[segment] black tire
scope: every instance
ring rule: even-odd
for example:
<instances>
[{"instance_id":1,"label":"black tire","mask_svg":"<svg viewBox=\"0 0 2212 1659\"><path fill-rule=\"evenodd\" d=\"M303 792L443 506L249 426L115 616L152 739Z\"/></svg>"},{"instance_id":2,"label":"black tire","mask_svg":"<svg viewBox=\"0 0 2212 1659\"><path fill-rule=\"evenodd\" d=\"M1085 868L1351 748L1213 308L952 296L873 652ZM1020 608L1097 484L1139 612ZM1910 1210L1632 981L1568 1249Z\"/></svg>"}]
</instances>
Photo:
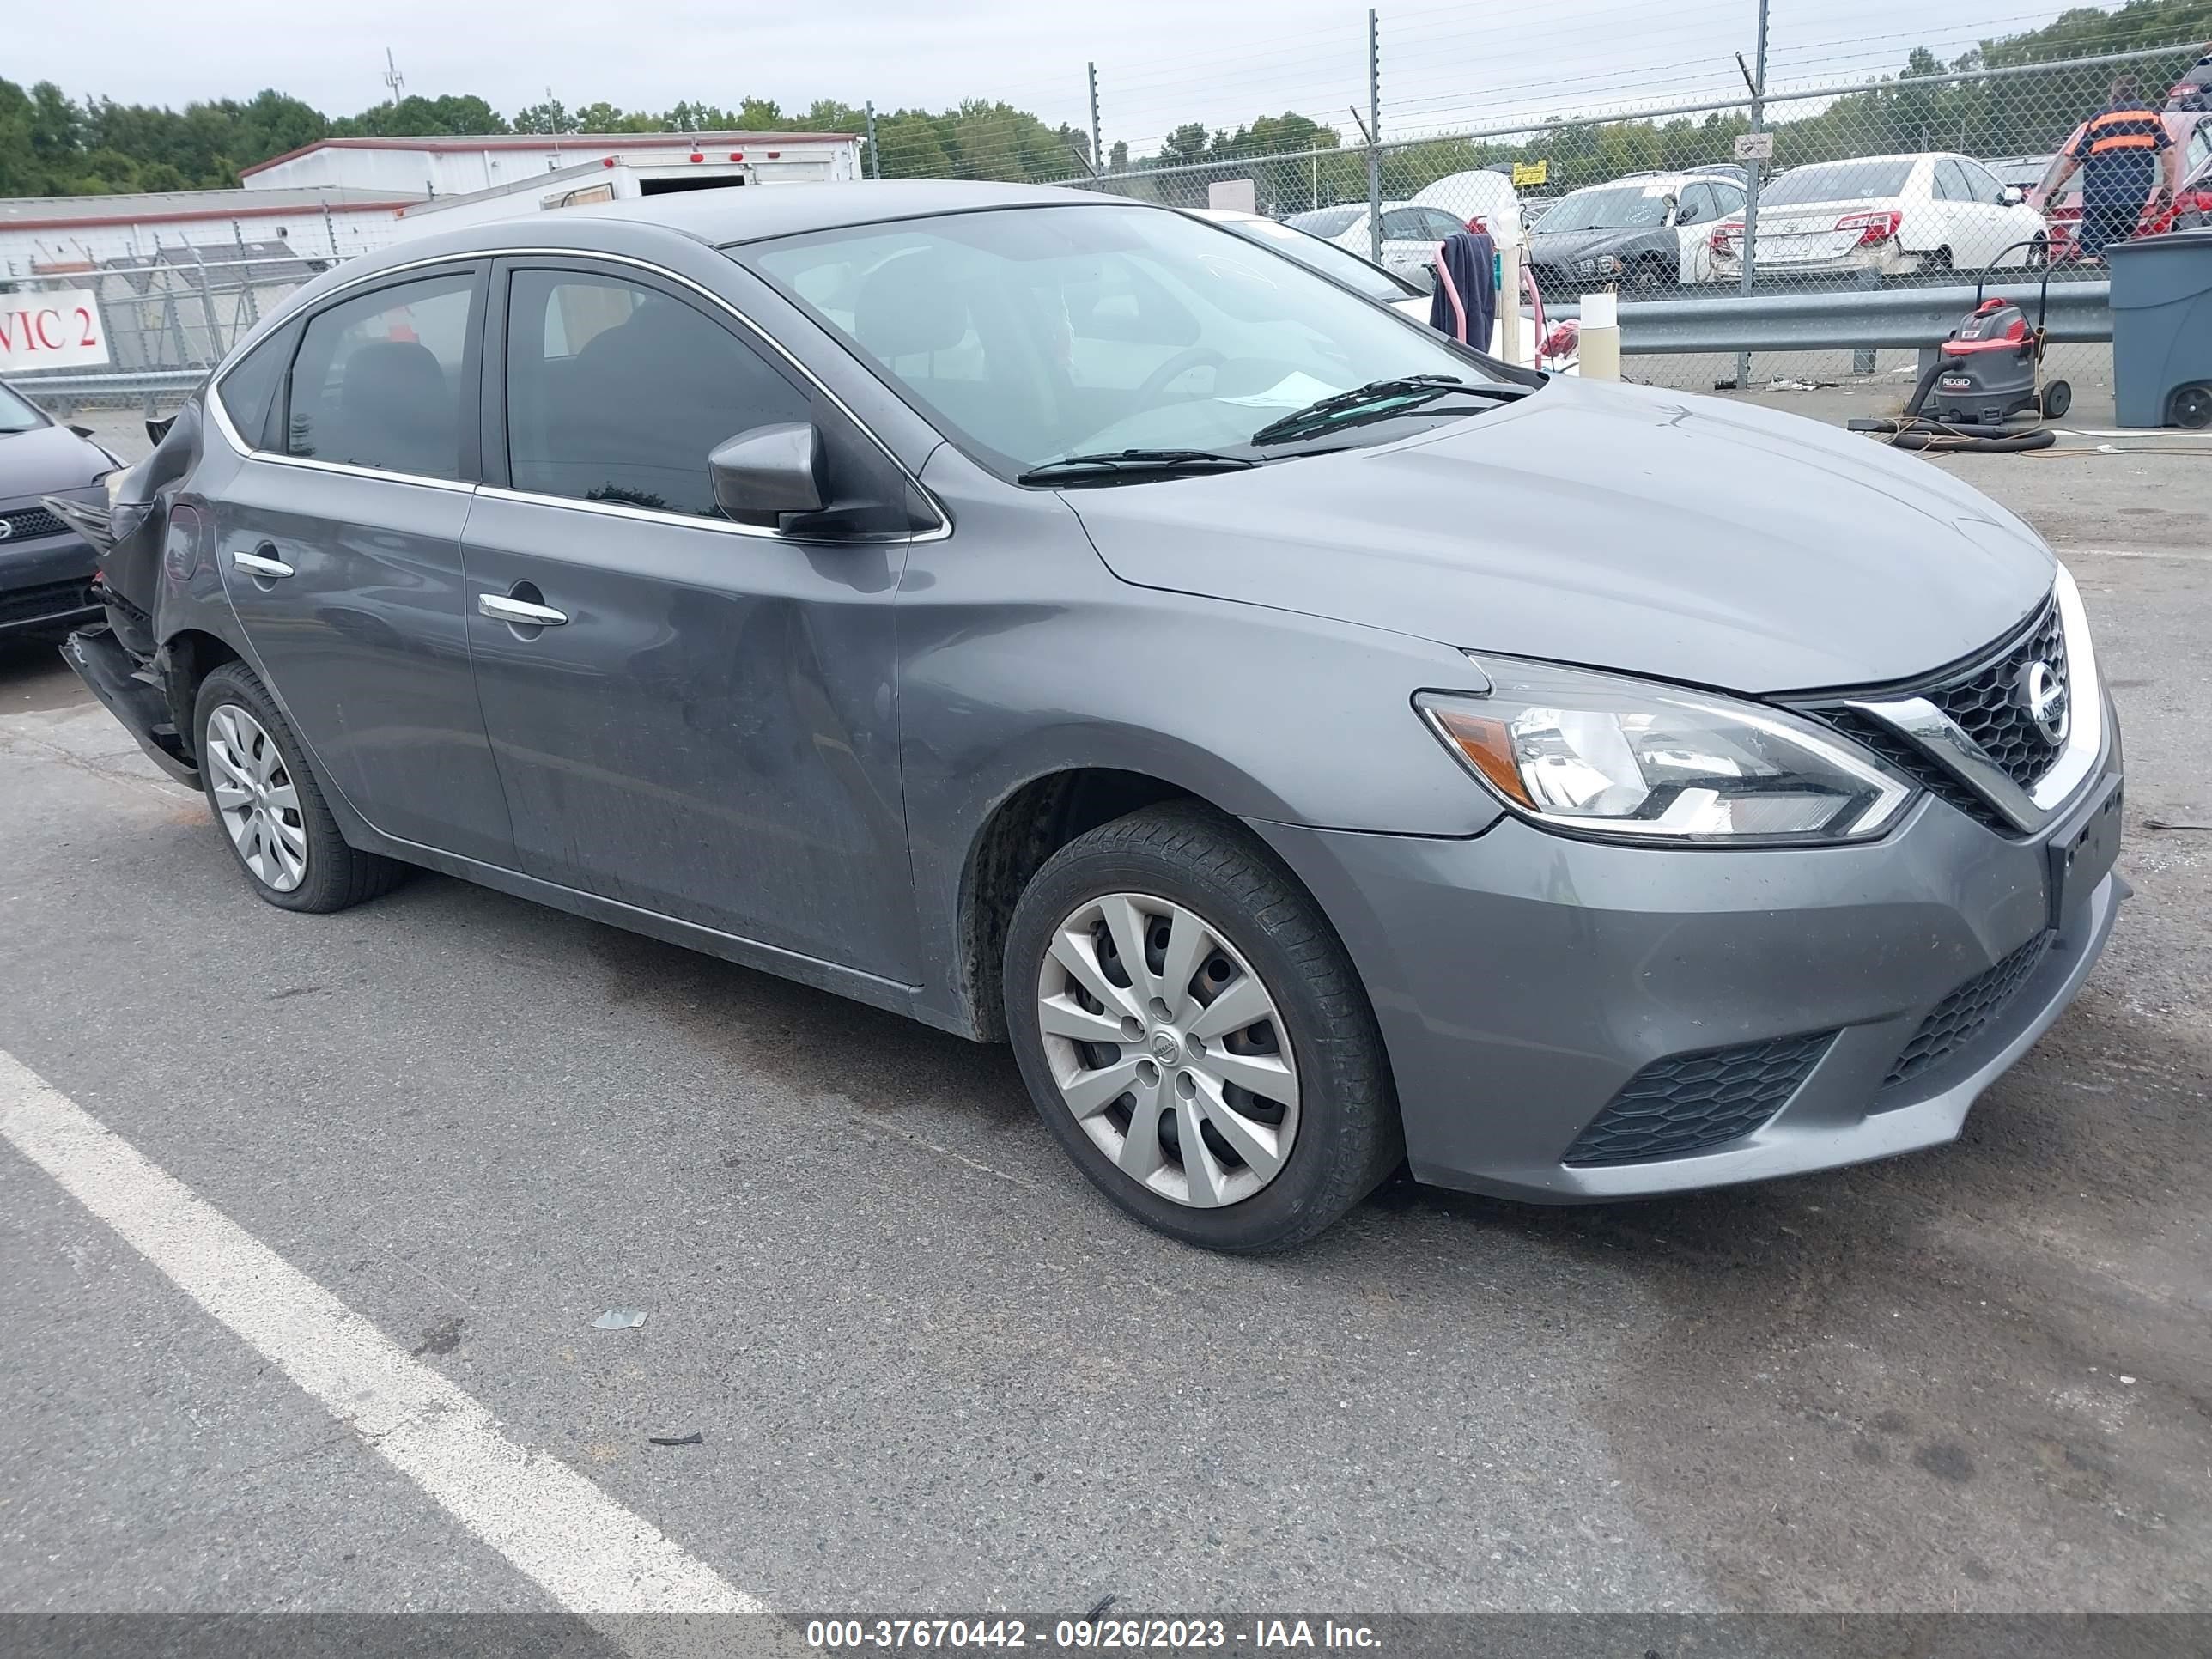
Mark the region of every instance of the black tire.
<instances>
[{"instance_id":1,"label":"black tire","mask_svg":"<svg viewBox=\"0 0 2212 1659\"><path fill-rule=\"evenodd\" d=\"M2212 386L2191 386L2176 392L2170 402L2169 424L2194 431L2212 426Z\"/></svg>"},{"instance_id":2,"label":"black tire","mask_svg":"<svg viewBox=\"0 0 2212 1659\"><path fill-rule=\"evenodd\" d=\"M2071 407L2071 384L2063 379L2046 383L2041 391L2040 409L2044 417L2054 419L2063 416Z\"/></svg>"},{"instance_id":3,"label":"black tire","mask_svg":"<svg viewBox=\"0 0 2212 1659\"><path fill-rule=\"evenodd\" d=\"M302 745L260 682L243 664L233 662L216 668L203 681L195 703L194 730L204 792L222 838L252 890L265 902L289 911L319 914L341 910L389 891L408 871L404 865L351 848L343 841ZM216 797L216 770L210 755L210 723L219 710L234 706L250 716L276 748L284 781L293 790L297 809L287 819L305 833L305 866L296 886L283 890L253 870L226 826L225 810Z\"/></svg>"},{"instance_id":4,"label":"black tire","mask_svg":"<svg viewBox=\"0 0 2212 1659\"><path fill-rule=\"evenodd\" d=\"M1049 859L1021 896L1011 923L1004 966L1004 1006L1018 1064L1038 1112L1087 1176L1121 1208L1159 1231L1202 1248L1241 1254L1285 1251L1306 1243L1343 1216L1396 1168L1403 1158L1402 1131L1382 1040L1364 988L1334 929L1294 878L1241 827L1196 805L1170 803L1113 821L1076 839ZM1254 1194L1217 1208L1196 1208L1161 1194L1124 1172L1082 1128L1062 1097L1044 1048L1036 994L1054 929L1088 902L1125 891L1152 896L1192 910L1249 963L1278 1007L1299 1082L1298 1128L1280 1170Z\"/></svg>"},{"instance_id":5,"label":"black tire","mask_svg":"<svg viewBox=\"0 0 2212 1659\"><path fill-rule=\"evenodd\" d=\"M2031 240L2027 251L2026 265L2027 269L2039 270L2050 264L2050 243L2047 236L2037 236Z\"/></svg>"},{"instance_id":6,"label":"black tire","mask_svg":"<svg viewBox=\"0 0 2212 1659\"><path fill-rule=\"evenodd\" d=\"M1632 267L1629 289L1635 297L1654 298L1675 283L1675 277L1660 259L1647 257L1640 259Z\"/></svg>"}]
</instances>

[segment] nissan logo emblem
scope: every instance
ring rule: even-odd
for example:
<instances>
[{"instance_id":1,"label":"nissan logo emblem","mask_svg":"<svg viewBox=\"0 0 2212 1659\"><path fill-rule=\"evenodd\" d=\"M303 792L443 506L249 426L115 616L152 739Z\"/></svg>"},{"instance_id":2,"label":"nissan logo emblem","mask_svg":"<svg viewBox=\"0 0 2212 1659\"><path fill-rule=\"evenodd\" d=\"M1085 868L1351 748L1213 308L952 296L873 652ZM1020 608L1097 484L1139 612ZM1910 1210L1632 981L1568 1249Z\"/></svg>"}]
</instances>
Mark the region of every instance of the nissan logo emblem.
<instances>
[{"instance_id":1,"label":"nissan logo emblem","mask_svg":"<svg viewBox=\"0 0 2212 1659\"><path fill-rule=\"evenodd\" d=\"M12 520L4 517L0 517L0 543L10 539L15 532L15 526Z\"/></svg>"},{"instance_id":2,"label":"nissan logo emblem","mask_svg":"<svg viewBox=\"0 0 2212 1659\"><path fill-rule=\"evenodd\" d=\"M2066 687L2048 662L2039 659L2024 665L2016 681L2018 702L2048 744L2057 748L2066 739L2069 724L2069 700Z\"/></svg>"}]
</instances>

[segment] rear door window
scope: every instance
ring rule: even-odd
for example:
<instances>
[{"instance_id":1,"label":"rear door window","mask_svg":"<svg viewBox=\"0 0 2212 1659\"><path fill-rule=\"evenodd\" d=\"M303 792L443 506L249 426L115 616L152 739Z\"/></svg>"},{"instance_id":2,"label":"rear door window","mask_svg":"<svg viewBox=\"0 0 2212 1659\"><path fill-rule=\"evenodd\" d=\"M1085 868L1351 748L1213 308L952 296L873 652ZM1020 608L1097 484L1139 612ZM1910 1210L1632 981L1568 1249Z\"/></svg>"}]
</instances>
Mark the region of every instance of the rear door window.
<instances>
[{"instance_id":1,"label":"rear door window","mask_svg":"<svg viewBox=\"0 0 2212 1659\"><path fill-rule=\"evenodd\" d=\"M454 480L466 477L462 452L469 424L463 420L483 286L478 273L467 270L387 286L331 306L308 319L289 379L284 451L292 455L418 477Z\"/></svg>"},{"instance_id":2,"label":"rear door window","mask_svg":"<svg viewBox=\"0 0 2212 1659\"><path fill-rule=\"evenodd\" d=\"M811 396L747 343L696 307L659 287L607 273L521 268L510 279L506 345L506 404L509 474L514 489L536 494L699 516L718 515L707 464L711 451L730 438L759 426L810 419Z\"/></svg>"},{"instance_id":3,"label":"rear door window","mask_svg":"<svg viewBox=\"0 0 2212 1659\"><path fill-rule=\"evenodd\" d=\"M1936 162L1934 169L1934 193L1936 198L1952 200L1972 200L1972 195L1962 169L1957 161L1948 158Z\"/></svg>"},{"instance_id":4,"label":"rear door window","mask_svg":"<svg viewBox=\"0 0 2212 1659\"><path fill-rule=\"evenodd\" d=\"M281 388L300 333L295 327L283 327L258 343L225 372L216 384L213 393L239 437L251 448L283 447L270 429Z\"/></svg>"}]
</instances>

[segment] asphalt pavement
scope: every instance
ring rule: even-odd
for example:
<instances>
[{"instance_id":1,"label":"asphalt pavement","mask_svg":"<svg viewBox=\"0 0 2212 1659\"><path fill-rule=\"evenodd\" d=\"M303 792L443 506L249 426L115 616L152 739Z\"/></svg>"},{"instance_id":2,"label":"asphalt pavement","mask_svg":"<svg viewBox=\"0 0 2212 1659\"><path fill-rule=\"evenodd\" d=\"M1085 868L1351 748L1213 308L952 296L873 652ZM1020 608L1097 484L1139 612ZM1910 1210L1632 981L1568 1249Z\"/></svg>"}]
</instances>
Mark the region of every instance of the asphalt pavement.
<instances>
[{"instance_id":1,"label":"asphalt pavement","mask_svg":"<svg viewBox=\"0 0 2212 1659\"><path fill-rule=\"evenodd\" d=\"M2137 890L2084 995L1942 1150L1836 1174L1662 1202L1548 1211L1391 1185L1307 1252L1282 1261L1219 1259L1152 1236L1096 1198L1032 1115L1010 1058L780 981L426 873L383 900L330 918L287 915L248 895L198 798L164 781L44 647L0 647L0 1048L44 1082L51 1164L1 1146L0 1611L554 1611L564 1569L524 1570L498 1510L575 1530L560 1493L593 1491L665 1560L775 1609L1147 1610L2212 1610L2212 466L2171 453L1948 460L2045 530L2080 576L2130 745L2125 872ZM467 1420L418 1453L341 1421L350 1388L315 1370L335 1343ZM452 1469L507 1457L538 1484L495 1506ZM617 1307L648 1316L634 1329L594 1328Z\"/></svg>"}]
</instances>

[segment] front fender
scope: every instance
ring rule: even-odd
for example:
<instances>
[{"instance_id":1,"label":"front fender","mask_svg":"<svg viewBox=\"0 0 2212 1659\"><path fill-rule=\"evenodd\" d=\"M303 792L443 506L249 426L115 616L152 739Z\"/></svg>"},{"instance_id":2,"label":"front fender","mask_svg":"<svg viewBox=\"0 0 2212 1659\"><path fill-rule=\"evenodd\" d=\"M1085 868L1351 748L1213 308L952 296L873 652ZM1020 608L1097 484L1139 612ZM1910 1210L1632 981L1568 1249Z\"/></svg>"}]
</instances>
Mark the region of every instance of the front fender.
<instances>
[{"instance_id":1,"label":"front fender","mask_svg":"<svg viewBox=\"0 0 2212 1659\"><path fill-rule=\"evenodd\" d=\"M1113 575L1057 494L1008 488L964 462L933 463L925 481L952 512L956 534L913 547L899 599L898 724L920 938L930 981L924 996L957 1008L963 876L992 815L1022 787L1060 771L1099 768L1149 777L1243 819L1411 835L1471 836L1495 823L1502 809L1446 754L1410 703L1422 689L1480 689L1481 678L1459 651L1428 640L1267 606L1133 586Z\"/></svg>"}]
</instances>

